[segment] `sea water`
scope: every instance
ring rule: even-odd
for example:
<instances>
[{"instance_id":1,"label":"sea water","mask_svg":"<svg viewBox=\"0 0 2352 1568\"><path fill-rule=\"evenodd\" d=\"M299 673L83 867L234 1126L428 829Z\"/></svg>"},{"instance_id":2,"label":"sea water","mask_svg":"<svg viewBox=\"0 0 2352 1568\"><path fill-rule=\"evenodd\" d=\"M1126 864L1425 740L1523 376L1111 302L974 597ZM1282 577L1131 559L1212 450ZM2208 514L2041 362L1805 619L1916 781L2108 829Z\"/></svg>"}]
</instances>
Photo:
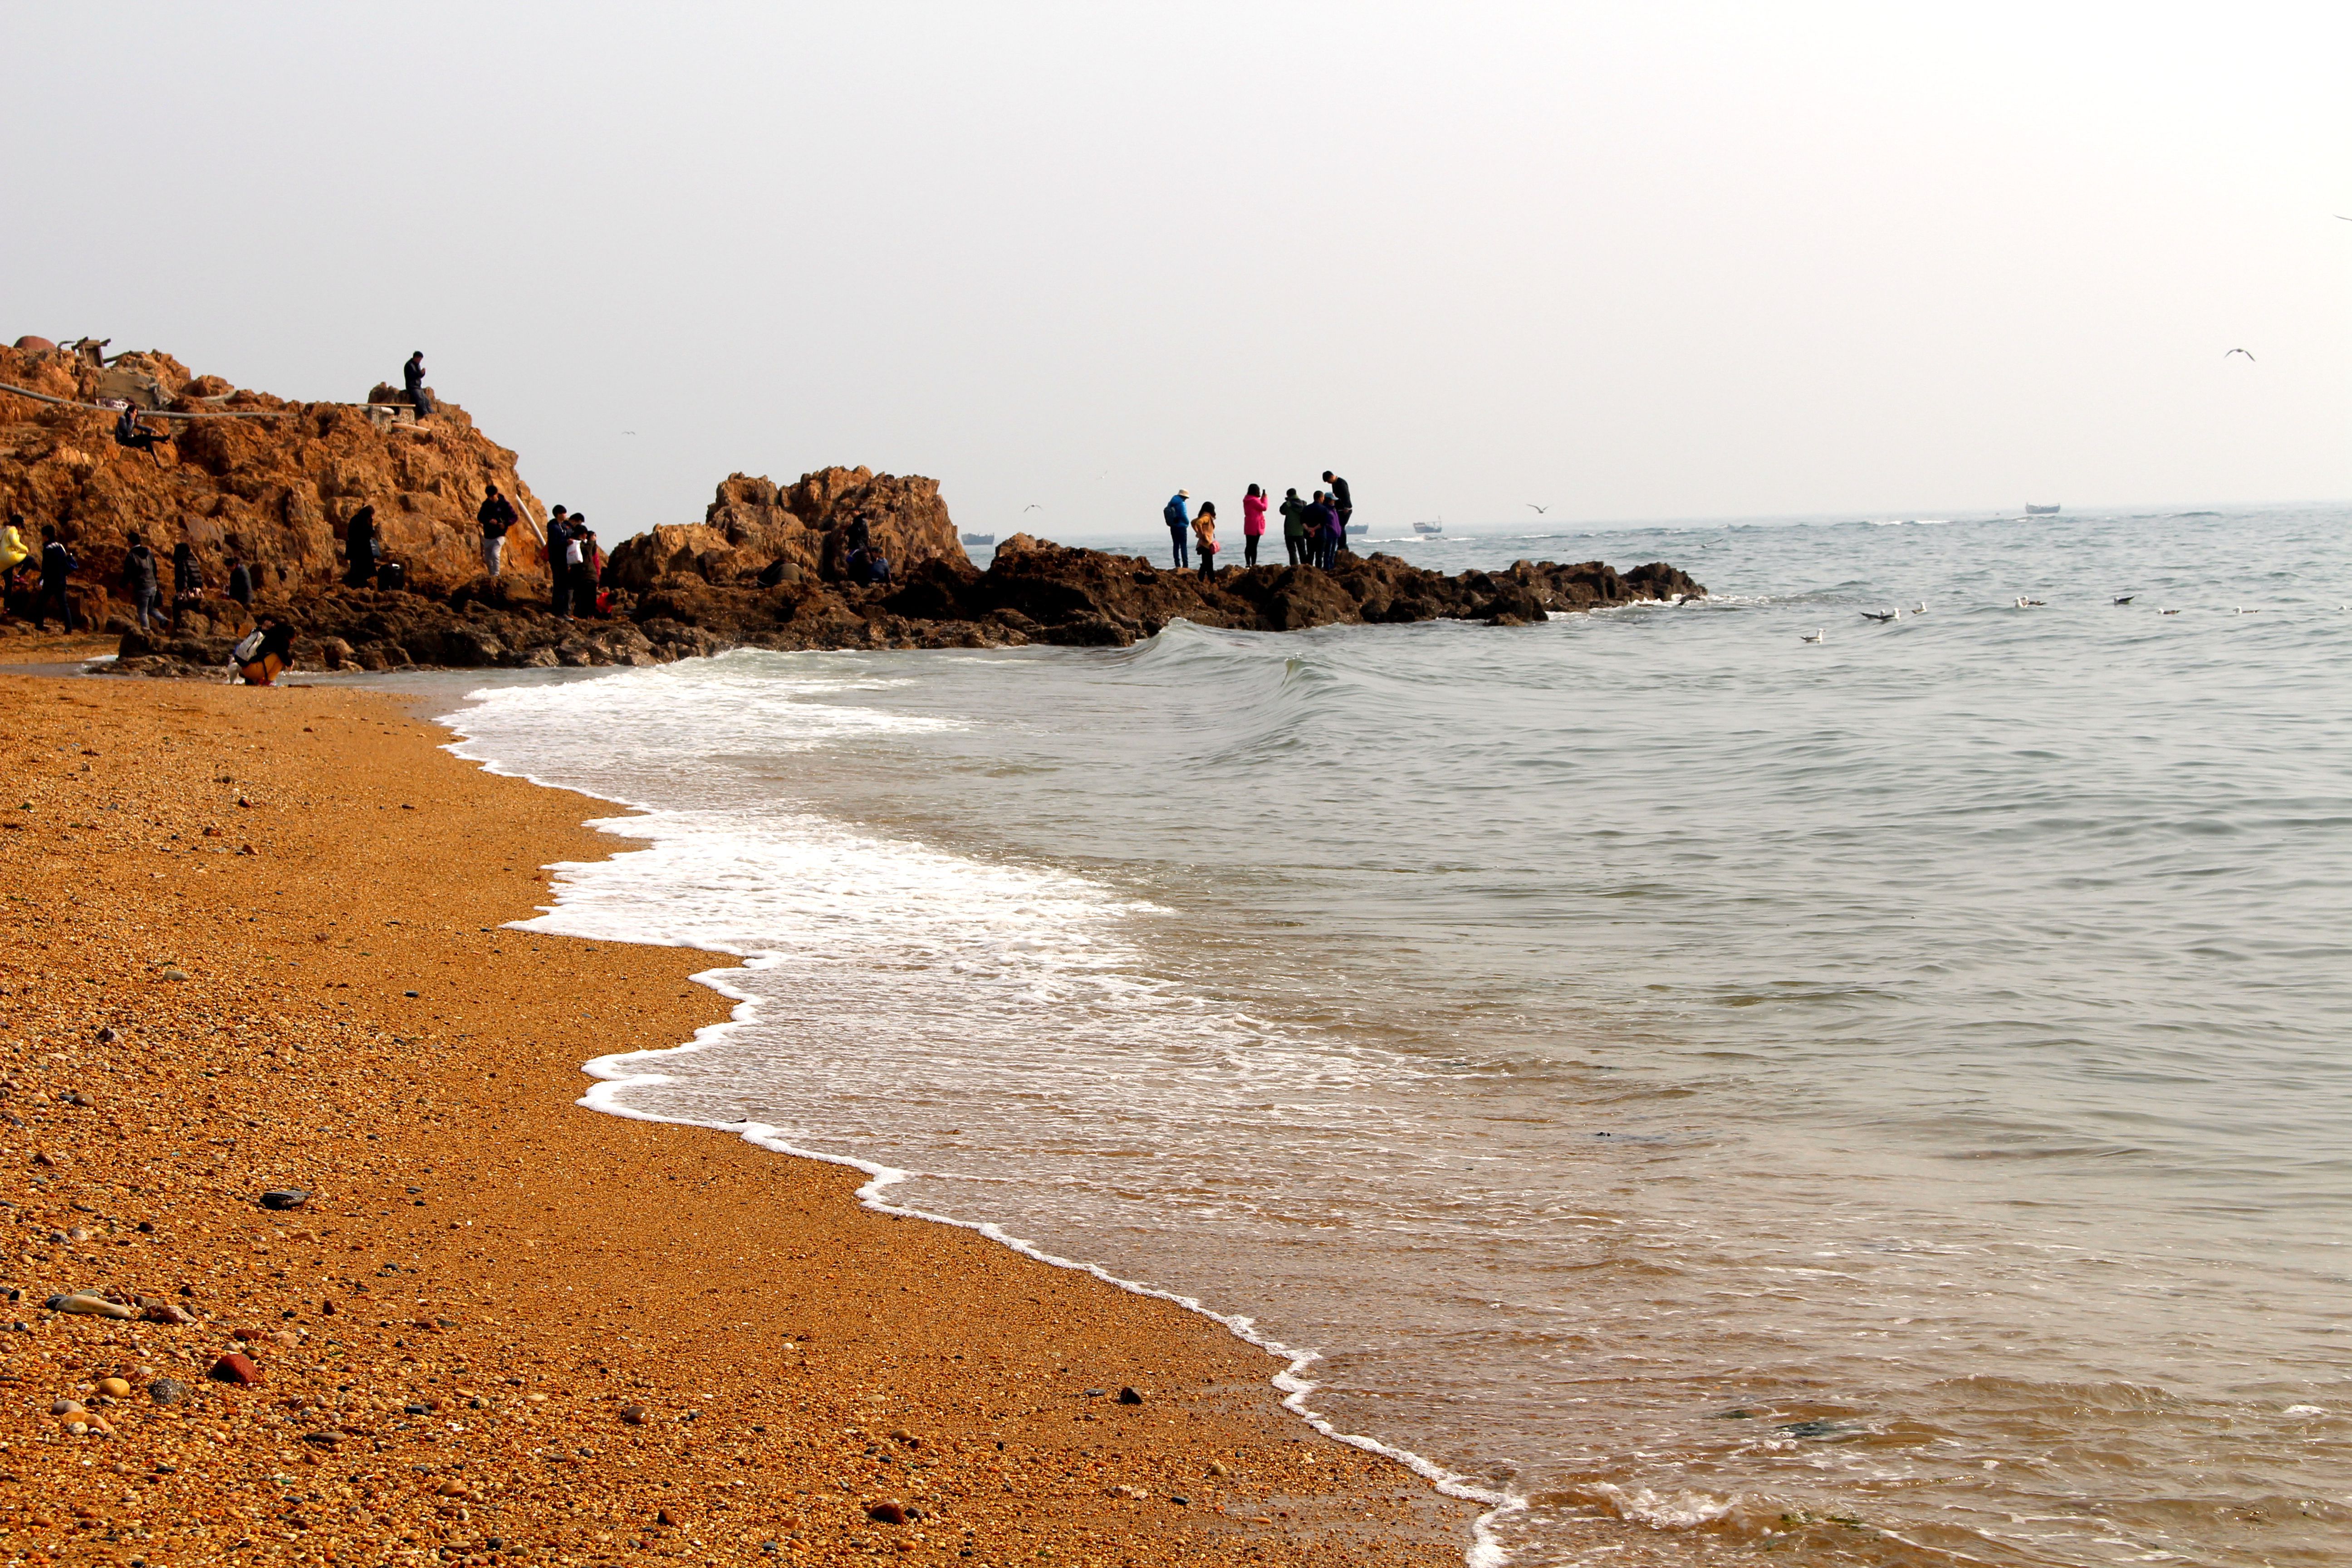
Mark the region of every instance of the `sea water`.
<instances>
[{"instance_id":1,"label":"sea water","mask_svg":"<svg viewBox=\"0 0 2352 1568\"><path fill-rule=\"evenodd\" d=\"M760 1129L769 1141L887 1171L877 1200L977 1224L1235 1319L1313 1359L1299 1402L1337 1427L1413 1453L1492 1502L1482 1555L1507 1563L2339 1563L2352 1558L2352 510L2310 507L1965 521L1731 524L1359 542L1448 570L1528 558L1676 563L1713 596L1498 628L1455 623L1267 635L1177 626L1129 650L735 655L582 679L491 682L455 718L467 756L643 808L609 821L617 857L564 869L540 930L695 945L749 959L718 977L749 1003L692 1050L600 1062L611 1109Z\"/></svg>"}]
</instances>

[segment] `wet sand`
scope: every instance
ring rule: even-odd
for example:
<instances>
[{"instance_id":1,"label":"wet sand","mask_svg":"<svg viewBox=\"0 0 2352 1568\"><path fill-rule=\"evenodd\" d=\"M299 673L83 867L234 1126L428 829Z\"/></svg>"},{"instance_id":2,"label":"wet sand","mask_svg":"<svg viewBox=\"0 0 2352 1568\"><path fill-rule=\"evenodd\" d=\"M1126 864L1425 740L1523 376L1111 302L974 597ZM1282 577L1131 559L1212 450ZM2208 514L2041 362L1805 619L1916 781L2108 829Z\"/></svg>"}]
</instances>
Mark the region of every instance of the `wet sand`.
<instances>
[{"instance_id":1,"label":"wet sand","mask_svg":"<svg viewBox=\"0 0 2352 1568\"><path fill-rule=\"evenodd\" d=\"M1273 1361L1192 1313L1027 1260L967 1232L862 1211L855 1172L765 1152L716 1132L635 1122L578 1108L589 1058L685 1039L728 1005L688 979L709 956L504 931L546 900L546 863L604 856L614 843L581 826L610 805L486 773L437 750L446 734L381 694L0 675L0 1159L12 1170L0 1280L22 1296L0 1314L0 1556L88 1563L686 1561L1459 1563L1474 1513L1385 1460L1318 1437L1276 1405ZM76 1289L167 1303L194 1322L122 1321L43 1310L50 1295ZM205 1375L240 1346L262 1381L241 1387ZM290 1212L260 1206L278 1187L311 1194Z\"/></svg>"}]
</instances>

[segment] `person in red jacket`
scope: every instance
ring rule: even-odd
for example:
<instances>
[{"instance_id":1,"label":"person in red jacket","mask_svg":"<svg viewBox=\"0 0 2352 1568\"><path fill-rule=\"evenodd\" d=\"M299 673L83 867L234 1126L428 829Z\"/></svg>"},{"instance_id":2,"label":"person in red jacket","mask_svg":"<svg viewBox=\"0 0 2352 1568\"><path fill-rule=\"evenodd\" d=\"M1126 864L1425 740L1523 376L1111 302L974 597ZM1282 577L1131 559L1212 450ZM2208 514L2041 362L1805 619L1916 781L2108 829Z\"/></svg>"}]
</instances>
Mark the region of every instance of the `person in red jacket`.
<instances>
[{"instance_id":1,"label":"person in red jacket","mask_svg":"<svg viewBox=\"0 0 2352 1568\"><path fill-rule=\"evenodd\" d=\"M1263 488L1254 482L1249 486L1243 502L1244 549L1244 567L1253 567L1256 564L1259 542L1266 529L1267 502Z\"/></svg>"}]
</instances>

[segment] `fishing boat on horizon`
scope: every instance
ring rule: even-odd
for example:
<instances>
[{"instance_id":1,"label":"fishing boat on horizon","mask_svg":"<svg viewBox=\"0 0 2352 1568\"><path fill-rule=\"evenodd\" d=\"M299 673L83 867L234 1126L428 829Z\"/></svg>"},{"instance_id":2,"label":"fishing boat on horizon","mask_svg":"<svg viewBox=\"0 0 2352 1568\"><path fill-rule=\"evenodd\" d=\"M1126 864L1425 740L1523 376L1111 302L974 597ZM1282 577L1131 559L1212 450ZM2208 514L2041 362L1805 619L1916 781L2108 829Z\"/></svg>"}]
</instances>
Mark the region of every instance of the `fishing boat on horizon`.
<instances>
[{"instance_id":1,"label":"fishing boat on horizon","mask_svg":"<svg viewBox=\"0 0 2352 1568\"><path fill-rule=\"evenodd\" d=\"M1443 534L1443 521L1415 521L1411 525L1416 534L1427 536Z\"/></svg>"},{"instance_id":2,"label":"fishing boat on horizon","mask_svg":"<svg viewBox=\"0 0 2352 1568\"><path fill-rule=\"evenodd\" d=\"M2051 515L2058 514L2062 509L2060 504L2054 503L2045 505L2027 503L2024 508L2025 514L2030 516Z\"/></svg>"},{"instance_id":3,"label":"fishing boat on horizon","mask_svg":"<svg viewBox=\"0 0 2352 1568\"><path fill-rule=\"evenodd\" d=\"M967 532L961 535L961 542L968 546L994 546L995 537L992 533L987 534Z\"/></svg>"}]
</instances>

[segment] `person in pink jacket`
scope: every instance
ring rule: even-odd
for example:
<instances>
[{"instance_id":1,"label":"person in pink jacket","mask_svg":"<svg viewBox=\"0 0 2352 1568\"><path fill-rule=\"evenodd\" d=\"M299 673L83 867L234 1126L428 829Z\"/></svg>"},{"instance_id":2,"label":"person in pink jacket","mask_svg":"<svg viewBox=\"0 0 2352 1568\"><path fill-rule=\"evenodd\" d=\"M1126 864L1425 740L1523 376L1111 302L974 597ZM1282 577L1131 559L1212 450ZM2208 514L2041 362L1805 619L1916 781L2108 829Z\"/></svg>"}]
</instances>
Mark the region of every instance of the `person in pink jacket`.
<instances>
[{"instance_id":1,"label":"person in pink jacket","mask_svg":"<svg viewBox=\"0 0 2352 1568\"><path fill-rule=\"evenodd\" d=\"M1243 504L1245 554L1244 567L1253 567L1256 564L1259 542L1265 531L1266 501L1264 490L1260 485L1253 483L1249 486Z\"/></svg>"}]
</instances>

